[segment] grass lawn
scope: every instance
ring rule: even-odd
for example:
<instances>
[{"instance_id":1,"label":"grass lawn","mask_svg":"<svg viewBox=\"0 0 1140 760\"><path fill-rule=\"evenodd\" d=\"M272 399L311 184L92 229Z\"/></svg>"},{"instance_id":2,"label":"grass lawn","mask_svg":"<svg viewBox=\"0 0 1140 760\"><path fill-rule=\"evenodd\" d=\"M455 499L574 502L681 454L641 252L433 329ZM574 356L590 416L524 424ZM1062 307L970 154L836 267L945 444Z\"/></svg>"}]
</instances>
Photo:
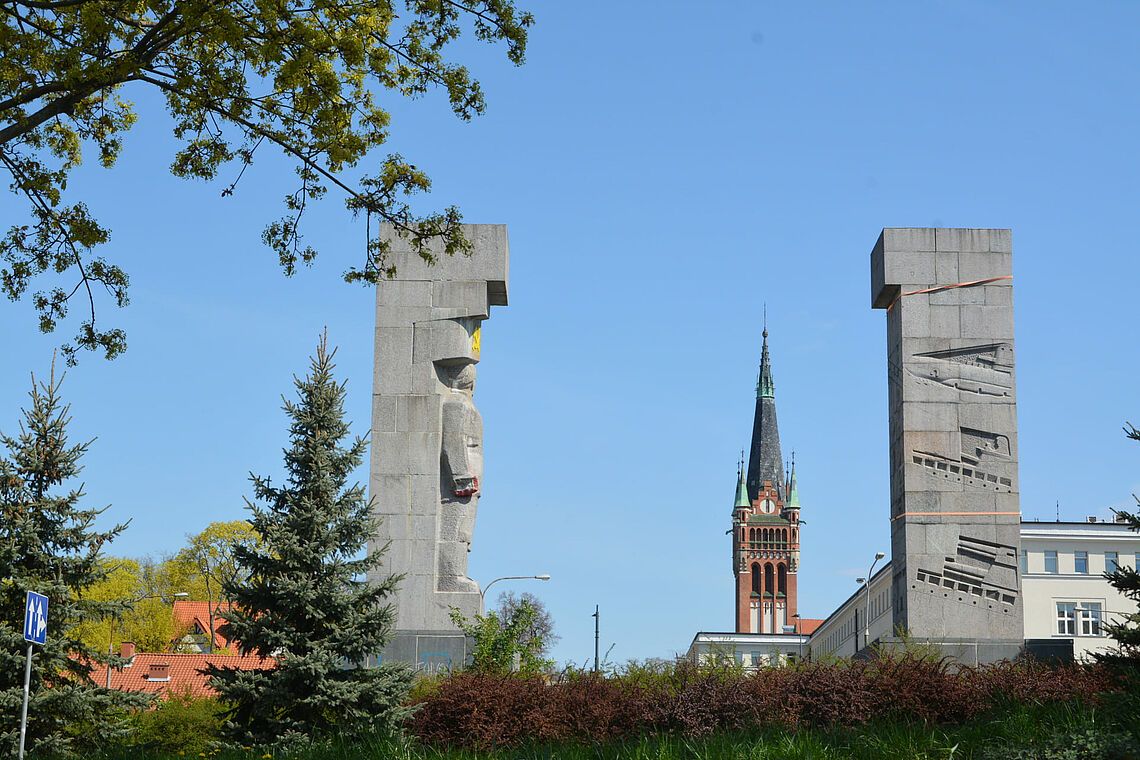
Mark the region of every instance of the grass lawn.
<instances>
[{"instance_id":1,"label":"grass lawn","mask_svg":"<svg viewBox=\"0 0 1140 760\"><path fill-rule=\"evenodd\" d=\"M207 752L204 757L220 760L260 760L264 758L306 760L642 760L713 760L738 758L742 760L853 759L882 760L887 759L980 758L984 760L1084 760L1140 759L1140 715L1131 714L1131 710L1092 708L1080 705L1013 706L961 727L930 727L901 723L882 723L849 730L808 729L797 731L773 729L760 732L715 734L707 737L653 736L599 744L539 745L489 750L431 748L407 739L381 739L353 742L339 742L289 753ZM137 747L103 755L99 760L163 760L179 755L157 754Z\"/></svg>"}]
</instances>

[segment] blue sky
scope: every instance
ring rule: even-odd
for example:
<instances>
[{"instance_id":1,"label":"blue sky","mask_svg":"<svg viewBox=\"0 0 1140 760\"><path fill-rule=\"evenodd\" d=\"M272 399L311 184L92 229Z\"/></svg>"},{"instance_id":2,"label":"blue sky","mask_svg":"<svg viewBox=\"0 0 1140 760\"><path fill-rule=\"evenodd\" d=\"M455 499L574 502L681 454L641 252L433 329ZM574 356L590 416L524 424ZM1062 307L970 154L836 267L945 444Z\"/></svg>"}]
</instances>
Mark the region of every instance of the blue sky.
<instances>
[{"instance_id":1,"label":"blue sky","mask_svg":"<svg viewBox=\"0 0 1140 760\"><path fill-rule=\"evenodd\" d=\"M477 402L485 418L487 471L470 571L475 579L548 572L554 580L515 586L542 595L562 636L555 657L580 663L592 656L594 604L602 606L602 644L616 661L683 652L696 631L731 628L733 596L728 529L737 457L750 434L763 305L767 306L782 441L796 452L805 527L799 590L803 616L824 616L850 593L876 550L889 549L884 316L870 309L868 253L884 225L1013 228L1022 502L1026 519L1078 519L1129 503L1140 487L1139 450L1120 434L1124 420L1140 421L1136 303L1140 266L1131 229L1138 202L1140 91L1139 5L955 1L950 3L584 2L529 4L537 15L526 66L515 70L496 49L459 49L487 90L488 114L467 125L452 118L440 94L394 106L392 147L431 173L435 191L417 203L423 211L456 202L470 222L509 224L512 302L485 323ZM286 433L281 401L326 325L349 389L348 412L360 434L368 427L372 370L372 292L340 281L340 273L360 261L365 230L332 195L309 219L308 238L323 254L314 267L287 281L259 237L291 181L288 164L266 152L228 200L218 197L229 177L208 184L179 181L166 173L174 148L160 103L142 90L133 92L142 116L116 169L83 168L71 187L114 232L104 252L132 274L132 306L100 314L128 331L129 351L113 363L85 355L64 383L76 438L95 438L84 472L90 505L110 504L106 519L132 521L113 551L129 555L173 551L210 521L241 518L249 471L277 475ZM0 303L0 429L14 431L32 371L46 373L53 347L75 331L39 336L29 304ZM0 222L11 223L21 208L3 196Z\"/></svg>"}]
</instances>

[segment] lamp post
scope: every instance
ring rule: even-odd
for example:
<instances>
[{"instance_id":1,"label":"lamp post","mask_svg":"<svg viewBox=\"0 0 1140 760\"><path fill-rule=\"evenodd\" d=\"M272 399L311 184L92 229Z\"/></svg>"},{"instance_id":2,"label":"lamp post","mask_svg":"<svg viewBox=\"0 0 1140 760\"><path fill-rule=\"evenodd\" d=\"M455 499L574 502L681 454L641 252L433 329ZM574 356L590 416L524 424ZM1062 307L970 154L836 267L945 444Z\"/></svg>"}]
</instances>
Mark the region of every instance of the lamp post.
<instances>
[{"instance_id":1,"label":"lamp post","mask_svg":"<svg viewBox=\"0 0 1140 760\"><path fill-rule=\"evenodd\" d=\"M801 634L801 617L799 613L794 613L792 617L794 624L795 631L797 635L797 663L802 657L802 638L800 638Z\"/></svg>"},{"instance_id":2,"label":"lamp post","mask_svg":"<svg viewBox=\"0 0 1140 760\"><path fill-rule=\"evenodd\" d=\"M864 647L869 646L869 584L875 565L886 556L884 552L880 551L875 554L874 560L868 571L866 578L858 578L857 582L863 584L865 592L864 639ZM856 652L859 651L858 647L857 632L856 633Z\"/></svg>"},{"instance_id":3,"label":"lamp post","mask_svg":"<svg viewBox=\"0 0 1140 760\"><path fill-rule=\"evenodd\" d=\"M145 600L154 599L160 599L165 601L166 597L162 595L146 595L127 601L126 604L133 605ZM113 635L115 620L113 616L110 621L108 647L108 655L113 657ZM106 672L105 686L109 689L111 686L111 666L108 660ZM184 598L189 596L189 592L177 592L171 595L172 598Z\"/></svg>"},{"instance_id":4,"label":"lamp post","mask_svg":"<svg viewBox=\"0 0 1140 760\"><path fill-rule=\"evenodd\" d=\"M548 574L541 574L530 576L505 576L494 579L490 582L480 591L481 601L485 603L485 596L487 591L497 582L505 580L530 580L549 581L552 577Z\"/></svg>"}]
</instances>

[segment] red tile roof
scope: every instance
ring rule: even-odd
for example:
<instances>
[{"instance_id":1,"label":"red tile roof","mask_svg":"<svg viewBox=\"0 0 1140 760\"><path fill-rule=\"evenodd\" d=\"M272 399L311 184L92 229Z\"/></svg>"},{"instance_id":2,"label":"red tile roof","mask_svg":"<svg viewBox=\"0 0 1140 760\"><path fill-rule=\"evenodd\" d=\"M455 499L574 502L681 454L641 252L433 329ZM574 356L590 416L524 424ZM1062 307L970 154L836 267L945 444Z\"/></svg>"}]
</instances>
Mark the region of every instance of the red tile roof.
<instances>
[{"instance_id":1,"label":"red tile roof","mask_svg":"<svg viewBox=\"0 0 1140 760\"><path fill-rule=\"evenodd\" d=\"M202 601L191 601L175 600L173 604L173 617L177 627L192 630L196 626L205 634L210 628L210 608L214 609L214 649L222 649L227 648L230 642L217 630L225 622L218 613L228 611L231 607L229 602L213 603Z\"/></svg>"},{"instance_id":2,"label":"red tile roof","mask_svg":"<svg viewBox=\"0 0 1140 760\"><path fill-rule=\"evenodd\" d=\"M825 621L822 619L817 619L799 618L798 629L799 634L810 635Z\"/></svg>"},{"instance_id":3,"label":"red tile roof","mask_svg":"<svg viewBox=\"0 0 1140 760\"><path fill-rule=\"evenodd\" d=\"M164 698L174 694L180 695L187 692L196 697L214 696L215 692L208 686L208 677L199 672L208 664L245 670L261 670L274 668L277 662L272 658L260 658L253 655L247 656L212 654L138 653L131 658L131 664L123 668L111 668L111 687L122 691L145 692L157 694ZM92 674L92 681L101 686L106 683L106 665L95 665Z\"/></svg>"}]
</instances>

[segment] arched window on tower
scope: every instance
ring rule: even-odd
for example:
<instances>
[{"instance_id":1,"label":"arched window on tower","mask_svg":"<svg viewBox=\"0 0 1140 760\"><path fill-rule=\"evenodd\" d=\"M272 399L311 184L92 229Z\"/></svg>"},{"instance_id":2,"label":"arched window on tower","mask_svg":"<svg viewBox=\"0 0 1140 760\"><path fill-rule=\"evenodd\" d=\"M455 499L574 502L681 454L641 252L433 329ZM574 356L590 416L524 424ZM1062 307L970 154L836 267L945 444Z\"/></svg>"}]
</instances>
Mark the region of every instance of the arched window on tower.
<instances>
[{"instance_id":1,"label":"arched window on tower","mask_svg":"<svg viewBox=\"0 0 1140 760\"><path fill-rule=\"evenodd\" d=\"M749 540L750 542L754 542L756 538L755 535L755 529L753 528L749 530Z\"/></svg>"},{"instance_id":2,"label":"arched window on tower","mask_svg":"<svg viewBox=\"0 0 1140 760\"><path fill-rule=\"evenodd\" d=\"M786 595L787 591L787 569L785 564L778 564L778 592L782 594Z\"/></svg>"},{"instance_id":3,"label":"arched window on tower","mask_svg":"<svg viewBox=\"0 0 1140 760\"><path fill-rule=\"evenodd\" d=\"M761 569L759 564L754 563L752 566L751 572L752 592L757 594L761 594Z\"/></svg>"},{"instance_id":4,"label":"arched window on tower","mask_svg":"<svg viewBox=\"0 0 1140 760\"><path fill-rule=\"evenodd\" d=\"M773 566L770 564L765 564L764 571L765 589L770 595L774 590Z\"/></svg>"}]
</instances>

